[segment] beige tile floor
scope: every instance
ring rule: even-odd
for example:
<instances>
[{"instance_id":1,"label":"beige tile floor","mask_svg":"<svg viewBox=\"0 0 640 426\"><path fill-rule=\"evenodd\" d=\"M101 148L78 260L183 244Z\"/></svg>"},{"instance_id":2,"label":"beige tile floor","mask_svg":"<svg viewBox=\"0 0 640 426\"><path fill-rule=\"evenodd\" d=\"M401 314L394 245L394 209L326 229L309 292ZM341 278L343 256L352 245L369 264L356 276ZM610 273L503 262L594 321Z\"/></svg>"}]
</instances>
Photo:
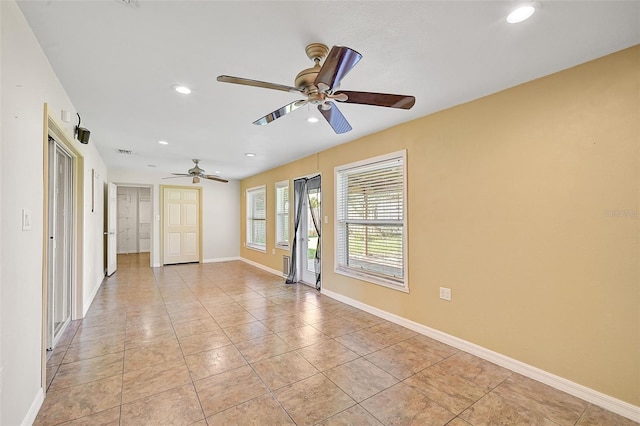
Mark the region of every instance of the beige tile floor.
<instances>
[{"instance_id":1,"label":"beige tile floor","mask_svg":"<svg viewBox=\"0 0 640 426\"><path fill-rule=\"evenodd\" d=\"M151 269L146 255L120 255L118 272L104 281L85 319L72 322L47 362L48 393L34 424L99 425L406 425L629 425L635 423L574 397L325 296L304 285L285 285L282 279L241 262L179 265Z\"/></svg>"}]
</instances>

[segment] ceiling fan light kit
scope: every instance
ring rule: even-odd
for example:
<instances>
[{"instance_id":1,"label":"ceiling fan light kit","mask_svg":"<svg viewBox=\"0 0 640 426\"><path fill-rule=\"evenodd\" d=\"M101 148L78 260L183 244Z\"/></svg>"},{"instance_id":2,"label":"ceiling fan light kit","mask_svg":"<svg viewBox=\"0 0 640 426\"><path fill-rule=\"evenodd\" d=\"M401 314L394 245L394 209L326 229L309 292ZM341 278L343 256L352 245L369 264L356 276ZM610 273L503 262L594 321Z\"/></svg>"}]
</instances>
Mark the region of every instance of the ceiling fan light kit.
<instances>
[{"instance_id":1,"label":"ceiling fan light kit","mask_svg":"<svg viewBox=\"0 0 640 426\"><path fill-rule=\"evenodd\" d=\"M404 109L411 109L415 103L415 97L406 95L352 91L339 91L338 89L342 80L359 61L363 57L360 53L350 48L342 46L333 46L330 51L326 45L319 43L311 43L305 49L308 58L314 61L315 65L298 73L294 81L295 87L224 75L218 76L216 81L290 92L296 94L303 95L306 99L296 100L256 120L252 124L265 125L305 105L316 105L321 114L337 134L345 133L353 129L333 101L341 102Z\"/></svg>"},{"instance_id":2,"label":"ceiling fan light kit","mask_svg":"<svg viewBox=\"0 0 640 426\"><path fill-rule=\"evenodd\" d=\"M522 22L530 18L534 14L537 9L541 8L541 4L538 2L531 2L522 4L511 12L506 18L507 22L513 24Z\"/></svg>"}]
</instances>

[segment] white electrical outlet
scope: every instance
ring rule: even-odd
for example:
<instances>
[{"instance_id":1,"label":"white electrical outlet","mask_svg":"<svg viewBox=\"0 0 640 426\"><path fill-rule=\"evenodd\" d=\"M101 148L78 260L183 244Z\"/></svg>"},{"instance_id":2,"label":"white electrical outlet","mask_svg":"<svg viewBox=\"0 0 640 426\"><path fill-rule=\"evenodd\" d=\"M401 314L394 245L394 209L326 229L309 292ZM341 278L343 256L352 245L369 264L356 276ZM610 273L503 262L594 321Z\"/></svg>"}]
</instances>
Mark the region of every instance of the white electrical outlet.
<instances>
[{"instance_id":1,"label":"white electrical outlet","mask_svg":"<svg viewBox=\"0 0 640 426\"><path fill-rule=\"evenodd\" d=\"M439 293L440 295L440 299L451 301L451 289L449 288L440 287Z\"/></svg>"}]
</instances>

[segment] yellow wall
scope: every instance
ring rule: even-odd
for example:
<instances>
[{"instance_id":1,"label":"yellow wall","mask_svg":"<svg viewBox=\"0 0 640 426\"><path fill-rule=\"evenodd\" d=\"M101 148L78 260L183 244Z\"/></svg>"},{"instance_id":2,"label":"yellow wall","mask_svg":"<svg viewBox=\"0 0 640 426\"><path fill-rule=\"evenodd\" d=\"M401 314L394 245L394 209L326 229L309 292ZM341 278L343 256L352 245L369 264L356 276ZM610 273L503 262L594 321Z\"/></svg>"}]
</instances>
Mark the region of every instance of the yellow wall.
<instances>
[{"instance_id":1,"label":"yellow wall","mask_svg":"<svg viewBox=\"0 0 640 426\"><path fill-rule=\"evenodd\" d=\"M280 271L283 251L274 254L274 183L321 171L323 179L323 215L329 216L329 224L323 225L323 288L477 344L637 406L640 405L640 217L640 45L573 68L348 143L241 181L242 217L244 217L244 189L266 183L268 201L267 254L241 248L241 256ZM334 166L403 149L407 149L409 294L333 273L334 243ZM439 300L439 286L452 288L452 302Z\"/></svg>"}]
</instances>

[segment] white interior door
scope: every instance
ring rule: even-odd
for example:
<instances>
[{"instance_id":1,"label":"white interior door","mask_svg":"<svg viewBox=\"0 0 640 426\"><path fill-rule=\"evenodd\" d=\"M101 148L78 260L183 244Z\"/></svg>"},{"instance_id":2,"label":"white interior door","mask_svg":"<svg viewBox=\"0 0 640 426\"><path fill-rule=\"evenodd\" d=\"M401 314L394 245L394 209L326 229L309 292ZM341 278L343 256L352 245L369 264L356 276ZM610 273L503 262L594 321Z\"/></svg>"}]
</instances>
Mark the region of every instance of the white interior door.
<instances>
[{"instance_id":1,"label":"white interior door","mask_svg":"<svg viewBox=\"0 0 640 426\"><path fill-rule=\"evenodd\" d=\"M174 187L163 187L163 264L169 264L198 262L200 258L200 189L193 189Z\"/></svg>"},{"instance_id":2,"label":"white interior door","mask_svg":"<svg viewBox=\"0 0 640 426\"><path fill-rule=\"evenodd\" d=\"M117 185L110 182L108 185L108 202L107 225L107 275L112 275L117 269Z\"/></svg>"}]
</instances>

